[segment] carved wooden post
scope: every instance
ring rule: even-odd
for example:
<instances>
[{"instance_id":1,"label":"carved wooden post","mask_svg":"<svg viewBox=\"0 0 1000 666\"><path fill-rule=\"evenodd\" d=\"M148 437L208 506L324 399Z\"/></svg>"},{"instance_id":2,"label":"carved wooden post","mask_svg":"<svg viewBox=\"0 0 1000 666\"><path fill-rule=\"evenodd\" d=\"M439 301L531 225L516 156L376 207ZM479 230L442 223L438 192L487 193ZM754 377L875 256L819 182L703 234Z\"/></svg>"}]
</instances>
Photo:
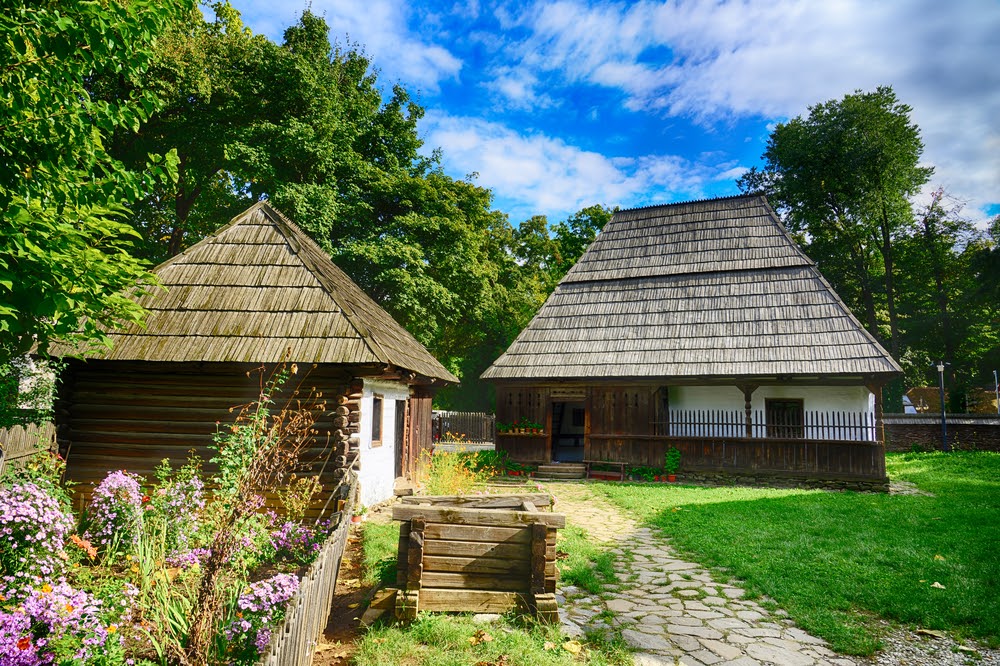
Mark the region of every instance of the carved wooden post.
<instances>
[{"instance_id":1,"label":"carved wooden post","mask_svg":"<svg viewBox=\"0 0 1000 666\"><path fill-rule=\"evenodd\" d=\"M743 385L738 387L743 392L745 401L744 409L745 411L745 417L746 437L751 439L753 435L752 428L752 393L759 387L756 385Z\"/></svg>"},{"instance_id":2,"label":"carved wooden post","mask_svg":"<svg viewBox=\"0 0 1000 666\"><path fill-rule=\"evenodd\" d=\"M425 520L418 518L413 518L410 523L407 552L407 576L405 589L401 589L396 595L396 617L402 621L414 620L419 609L419 596L423 567L423 551Z\"/></svg>"},{"instance_id":3,"label":"carved wooden post","mask_svg":"<svg viewBox=\"0 0 1000 666\"><path fill-rule=\"evenodd\" d=\"M875 422L875 441L885 443L884 430L883 399L882 392L882 385L873 383L865 386L874 396Z\"/></svg>"}]
</instances>

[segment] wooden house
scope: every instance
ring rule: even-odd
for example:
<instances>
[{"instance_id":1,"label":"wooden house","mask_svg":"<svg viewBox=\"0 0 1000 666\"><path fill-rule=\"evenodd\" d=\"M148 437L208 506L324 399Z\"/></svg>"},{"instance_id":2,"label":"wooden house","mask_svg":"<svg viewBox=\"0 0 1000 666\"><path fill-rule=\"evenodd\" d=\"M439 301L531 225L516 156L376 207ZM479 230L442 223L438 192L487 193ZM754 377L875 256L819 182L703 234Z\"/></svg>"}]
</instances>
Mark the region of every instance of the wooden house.
<instances>
[{"instance_id":1,"label":"wooden house","mask_svg":"<svg viewBox=\"0 0 1000 666\"><path fill-rule=\"evenodd\" d=\"M67 454L68 476L84 496L112 468L148 475L161 460L183 461L192 449L208 461L214 433L235 418L231 408L257 399L260 389L260 367L270 373L282 364L298 371L286 383L299 388L301 396L321 394L326 407L316 422L318 435L306 458L326 486L335 483L348 465L359 467L362 504L372 504L392 496L394 478L412 475L421 451L431 447L431 398L437 386L457 380L432 355L356 285L315 242L267 203L254 204L224 228L153 270L165 288L136 297L149 312L146 324L110 334L112 348L71 357L76 349L56 349L69 361L56 410L59 447Z\"/></svg>"},{"instance_id":2,"label":"wooden house","mask_svg":"<svg viewBox=\"0 0 1000 666\"><path fill-rule=\"evenodd\" d=\"M899 366L854 317L808 257L799 249L763 196L740 196L619 211L509 348L482 376L497 385L497 407L498 447L522 462L575 461L612 461L638 466L663 467L665 451L675 446L682 452L681 471L690 477L725 475L740 478L788 479L793 482L885 482L881 386L900 372ZM540 434L520 432L524 420L540 426Z\"/></svg>"}]
</instances>

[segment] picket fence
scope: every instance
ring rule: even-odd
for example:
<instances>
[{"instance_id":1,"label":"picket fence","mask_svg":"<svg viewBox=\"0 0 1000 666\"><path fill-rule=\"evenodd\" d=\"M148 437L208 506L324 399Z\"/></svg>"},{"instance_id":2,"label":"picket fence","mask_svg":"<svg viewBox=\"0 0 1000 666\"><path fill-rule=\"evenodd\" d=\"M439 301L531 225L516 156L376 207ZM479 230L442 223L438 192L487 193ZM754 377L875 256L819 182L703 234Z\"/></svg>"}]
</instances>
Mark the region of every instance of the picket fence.
<instances>
[{"instance_id":1,"label":"picket fence","mask_svg":"<svg viewBox=\"0 0 1000 666\"><path fill-rule=\"evenodd\" d=\"M356 472L350 470L333 493L346 499L339 513L339 523L325 543L319 556L301 579L297 593L289 602L283 623L273 634L269 649L259 662L260 666L310 666L320 637L327 624L343 555L346 549L351 517L358 500L359 486Z\"/></svg>"}]
</instances>

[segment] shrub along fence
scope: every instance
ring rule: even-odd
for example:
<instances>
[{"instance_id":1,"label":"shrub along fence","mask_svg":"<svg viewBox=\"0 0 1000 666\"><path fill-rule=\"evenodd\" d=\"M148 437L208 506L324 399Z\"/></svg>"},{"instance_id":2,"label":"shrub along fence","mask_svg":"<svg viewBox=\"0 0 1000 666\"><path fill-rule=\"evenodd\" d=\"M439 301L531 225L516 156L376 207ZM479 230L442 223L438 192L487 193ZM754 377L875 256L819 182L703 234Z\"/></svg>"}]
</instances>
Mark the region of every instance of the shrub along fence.
<instances>
[{"instance_id":1,"label":"shrub along fence","mask_svg":"<svg viewBox=\"0 0 1000 666\"><path fill-rule=\"evenodd\" d=\"M327 624L343 555L346 549L350 520L358 499L359 486L356 472L350 470L333 493L337 500L339 511L339 523L326 541L320 554L301 579L297 593L287 604L284 622L274 633L268 650L259 663L263 666L310 666L319 638Z\"/></svg>"}]
</instances>

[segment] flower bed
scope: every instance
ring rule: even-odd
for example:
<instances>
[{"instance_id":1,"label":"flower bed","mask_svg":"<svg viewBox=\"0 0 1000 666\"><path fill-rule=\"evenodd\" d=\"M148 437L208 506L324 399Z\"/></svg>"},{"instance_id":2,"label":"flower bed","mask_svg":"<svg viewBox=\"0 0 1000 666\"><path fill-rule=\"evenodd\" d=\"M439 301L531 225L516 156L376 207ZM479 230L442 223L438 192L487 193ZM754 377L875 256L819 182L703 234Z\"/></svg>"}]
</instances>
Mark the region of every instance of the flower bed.
<instances>
[{"instance_id":1,"label":"flower bed","mask_svg":"<svg viewBox=\"0 0 1000 666\"><path fill-rule=\"evenodd\" d=\"M315 478L292 475L298 452L306 443L313 422L307 410L273 410L270 391L263 392L260 401L248 407L229 430L216 436L218 473L206 484L197 457L175 470L165 460L151 480L120 470L112 471L94 490L90 505L79 516L71 513L68 492L60 485L64 463L47 452L0 480L0 605L0 664L15 666L80 665L111 666L145 666L196 663L257 664L284 618L285 608L299 588L298 574L317 558L331 532L338 526L340 513L325 521L305 521L305 512L321 489ZM277 494L279 513L265 507L264 494ZM350 489L340 487L326 491L340 496Z\"/></svg>"}]
</instances>

